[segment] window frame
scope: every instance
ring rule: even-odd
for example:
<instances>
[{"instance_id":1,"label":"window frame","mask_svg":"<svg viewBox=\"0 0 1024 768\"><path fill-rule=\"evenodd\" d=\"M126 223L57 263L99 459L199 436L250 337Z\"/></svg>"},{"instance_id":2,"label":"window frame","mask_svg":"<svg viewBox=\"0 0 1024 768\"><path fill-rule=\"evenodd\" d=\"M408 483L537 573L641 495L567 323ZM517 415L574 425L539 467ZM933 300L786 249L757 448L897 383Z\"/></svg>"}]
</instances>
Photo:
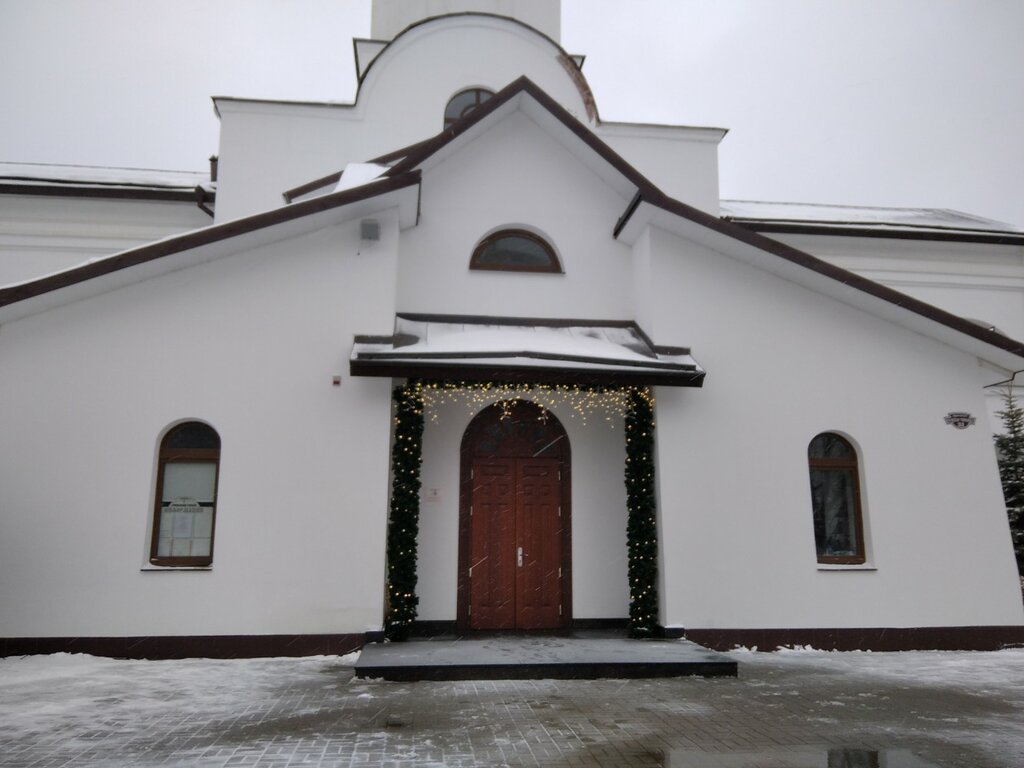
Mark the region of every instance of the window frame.
<instances>
[{"instance_id":1,"label":"window frame","mask_svg":"<svg viewBox=\"0 0 1024 768\"><path fill-rule=\"evenodd\" d=\"M516 272L556 274L565 274L560 261L551 244L541 236L531 231L518 228L505 228L492 233L481 240L476 246L471 257L469 266L470 270ZM480 261L482 254L490 245L506 237L518 237L530 240L540 246L547 256L549 261L548 265L544 266L486 264Z\"/></svg>"},{"instance_id":2,"label":"window frame","mask_svg":"<svg viewBox=\"0 0 1024 768\"><path fill-rule=\"evenodd\" d=\"M189 420L178 424L168 429L161 440L158 456L158 467L152 518L152 531L150 544L149 563L154 566L173 568L199 568L212 566L215 540L219 480L220 448L172 448L167 445L175 433L190 425L197 424L207 429L217 438L218 447L220 443L220 434L211 426L199 420ZM198 556L184 556L158 555L159 547L161 516L164 508L163 501L163 493L166 465L174 463L205 463L214 465L214 479L211 509L210 549L208 555Z\"/></svg>"},{"instance_id":3,"label":"window frame","mask_svg":"<svg viewBox=\"0 0 1024 768\"><path fill-rule=\"evenodd\" d=\"M471 113L495 95L493 91L487 88L477 86L477 87L464 88L453 95L446 104L443 116L443 129L446 129ZM448 114L453 102L461 96L468 93L474 94L474 104L469 107L465 108L456 116L451 116ZM480 97L485 94L484 98Z\"/></svg>"},{"instance_id":4,"label":"window frame","mask_svg":"<svg viewBox=\"0 0 1024 768\"><path fill-rule=\"evenodd\" d=\"M858 453L852 442L841 434L829 430L815 435L808 444L808 472L811 494L812 528L814 524L813 472L840 472L849 473L852 487L853 507L849 512L853 517L854 531L856 538L856 552L852 555L831 555L819 553L817 531L815 527L814 533L817 562L823 565L863 565L867 562L864 530ZM826 436L830 436L842 442L849 451L849 457L833 458L814 458L810 456L810 450L815 441Z\"/></svg>"}]
</instances>

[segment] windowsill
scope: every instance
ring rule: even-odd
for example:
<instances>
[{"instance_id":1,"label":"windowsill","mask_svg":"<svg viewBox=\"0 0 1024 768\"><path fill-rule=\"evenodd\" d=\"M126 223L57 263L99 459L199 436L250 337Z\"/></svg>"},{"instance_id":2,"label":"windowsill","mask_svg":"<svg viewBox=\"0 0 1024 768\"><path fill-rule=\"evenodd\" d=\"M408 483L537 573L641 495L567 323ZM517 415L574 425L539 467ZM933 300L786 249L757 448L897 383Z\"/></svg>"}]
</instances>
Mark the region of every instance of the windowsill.
<instances>
[{"instance_id":1,"label":"windowsill","mask_svg":"<svg viewBox=\"0 0 1024 768\"><path fill-rule=\"evenodd\" d=\"M140 571L145 572L169 572L192 571L213 571L213 566L160 566L149 564L141 566Z\"/></svg>"},{"instance_id":2,"label":"windowsill","mask_svg":"<svg viewBox=\"0 0 1024 768\"><path fill-rule=\"evenodd\" d=\"M870 563L860 564L830 564L820 563L816 565L818 571L877 571L877 567Z\"/></svg>"}]
</instances>

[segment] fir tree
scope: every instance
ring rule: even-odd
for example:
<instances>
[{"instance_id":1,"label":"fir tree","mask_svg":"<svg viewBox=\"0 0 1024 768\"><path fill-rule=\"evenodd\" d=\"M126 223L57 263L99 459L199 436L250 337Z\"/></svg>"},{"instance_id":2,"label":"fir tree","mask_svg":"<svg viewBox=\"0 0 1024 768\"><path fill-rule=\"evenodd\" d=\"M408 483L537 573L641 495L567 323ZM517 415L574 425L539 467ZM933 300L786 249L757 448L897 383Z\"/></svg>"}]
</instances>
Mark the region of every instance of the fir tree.
<instances>
[{"instance_id":1,"label":"fir tree","mask_svg":"<svg viewBox=\"0 0 1024 768\"><path fill-rule=\"evenodd\" d=\"M1024 575L1024 409L1019 407L1012 391L1012 387L1008 386L1004 396L1004 409L998 412L1004 426L1004 434L995 434L994 439L998 454L999 469L1013 543L1019 571Z\"/></svg>"}]
</instances>

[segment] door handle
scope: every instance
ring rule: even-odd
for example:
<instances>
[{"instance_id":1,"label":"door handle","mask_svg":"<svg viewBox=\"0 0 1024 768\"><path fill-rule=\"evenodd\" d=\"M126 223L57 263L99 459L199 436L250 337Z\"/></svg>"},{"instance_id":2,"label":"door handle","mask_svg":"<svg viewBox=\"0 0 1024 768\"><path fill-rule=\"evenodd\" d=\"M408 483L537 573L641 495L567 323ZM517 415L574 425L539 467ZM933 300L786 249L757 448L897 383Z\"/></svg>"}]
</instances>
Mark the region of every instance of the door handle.
<instances>
[{"instance_id":1,"label":"door handle","mask_svg":"<svg viewBox=\"0 0 1024 768\"><path fill-rule=\"evenodd\" d=\"M517 566L521 568L523 565L524 554L522 546L517 547Z\"/></svg>"}]
</instances>

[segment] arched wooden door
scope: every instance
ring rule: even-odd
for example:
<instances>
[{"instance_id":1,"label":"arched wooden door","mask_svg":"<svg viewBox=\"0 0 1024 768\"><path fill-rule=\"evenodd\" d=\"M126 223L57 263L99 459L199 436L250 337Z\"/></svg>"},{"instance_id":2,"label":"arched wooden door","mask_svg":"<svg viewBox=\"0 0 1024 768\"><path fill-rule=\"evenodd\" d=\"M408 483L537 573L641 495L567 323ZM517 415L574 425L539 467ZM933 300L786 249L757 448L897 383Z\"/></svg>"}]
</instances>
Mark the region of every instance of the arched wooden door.
<instances>
[{"instance_id":1,"label":"arched wooden door","mask_svg":"<svg viewBox=\"0 0 1024 768\"><path fill-rule=\"evenodd\" d=\"M571 625L571 538L569 441L564 429L553 415L532 402L517 400L488 406L472 420L463 437L461 455L458 626L463 629L498 630L562 629Z\"/></svg>"}]
</instances>

